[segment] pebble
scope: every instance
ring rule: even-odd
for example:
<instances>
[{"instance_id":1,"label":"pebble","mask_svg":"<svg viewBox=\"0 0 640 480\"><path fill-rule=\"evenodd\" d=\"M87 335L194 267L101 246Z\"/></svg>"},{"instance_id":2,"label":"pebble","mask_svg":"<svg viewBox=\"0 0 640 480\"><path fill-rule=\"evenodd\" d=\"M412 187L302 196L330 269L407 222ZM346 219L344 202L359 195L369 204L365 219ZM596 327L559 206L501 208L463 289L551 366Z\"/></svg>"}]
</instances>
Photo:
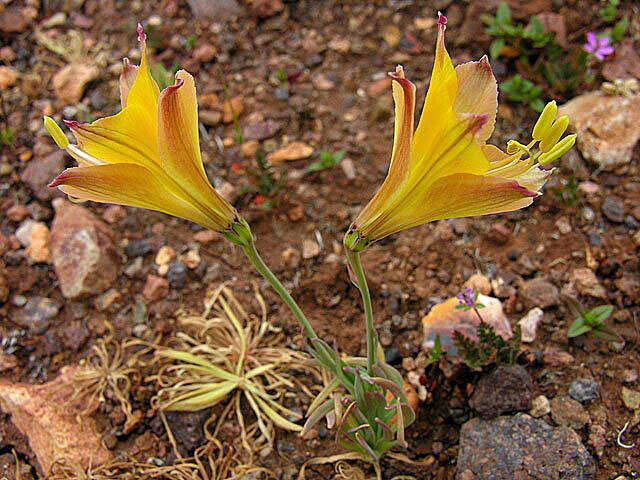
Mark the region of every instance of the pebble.
<instances>
[{"instance_id":1,"label":"pebble","mask_svg":"<svg viewBox=\"0 0 640 480\"><path fill-rule=\"evenodd\" d=\"M155 259L155 263L160 266L164 265L168 265L176 256L175 252L173 248L167 245L161 247L156 255Z\"/></svg>"},{"instance_id":2,"label":"pebble","mask_svg":"<svg viewBox=\"0 0 640 480\"><path fill-rule=\"evenodd\" d=\"M282 127L282 123L276 120L266 119L268 120L259 121L252 123L250 123L244 127L243 133L245 140L254 140L261 141L273 137Z\"/></svg>"},{"instance_id":3,"label":"pebble","mask_svg":"<svg viewBox=\"0 0 640 480\"><path fill-rule=\"evenodd\" d=\"M566 234L571 233L572 229L570 221L565 217L561 217L555 222L556 226L561 234L565 235Z\"/></svg>"},{"instance_id":4,"label":"pebble","mask_svg":"<svg viewBox=\"0 0 640 480\"><path fill-rule=\"evenodd\" d=\"M320 246L315 241L308 239L304 239L302 246L302 258L306 259L310 259L315 257L320 254Z\"/></svg>"},{"instance_id":5,"label":"pebble","mask_svg":"<svg viewBox=\"0 0 640 480\"><path fill-rule=\"evenodd\" d=\"M185 286L187 278L187 268L185 264L180 261L173 261L169 266L167 273L167 279L171 288L176 289L181 289Z\"/></svg>"},{"instance_id":6,"label":"pebble","mask_svg":"<svg viewBox=\"0 0 640 480\"><path fill-rule=\"evenodd\" d=\"M52 80L52 84L57 97L65 104L77 104L83 97L86 85L100 76L100 70L96 65L92 65L85 60L81 63L71 63L64 66L53 75Z\"/></svg>"},{"instance_id":7,"label":"pebble","mask_svg":"<svg viewBox=\"0 0 640 480\"><path fill-rule=\"evenodd\" d=\"M206 126L215 126L219 124L222 120L222 112L215 110L208 110L204 109L200 110L198 115L200 122Z\"/></svg>"},{"instance_id":8,"label":"pebble","mask_svg":"<svg viewBox=\"0 0 640 480\"><path fill-rule=\"evenodd\" d=\"M625 369L623 372L622 377L622 381L627 384L632 384L638 381L638 372L637 368L633 368L631 369Z\"/></svg>"},{"instance_id":9,"label":"pebble","mask_svg":"<svg viewBox=\"0 0 640 480\"><path fill-rule=\"evenodd\" d=\"M566 395L562 395L554 398L550 401L551 409L551 416L555 423L560 426L567 426L574 429L580 429L590 422L589 414L579 402Z\"/></svg>"},{"instance_id":10,"label":"pebble","mask_svg":"<svg viewBox=\"0 0 640 480\"><path fill-rule=\"evenodd\" d=\"M224 102L222 107L223 113L223 122L228 124L239 118L244 111L244 105L242 96L236 96L231 99Z\"/></svg>"},{"instance_id":11,"label":"pebble","mask_svg":"<svg viewBox=\"0 0 640 480\"><path fill-rule=\"evenodd\" d=\"M570 277L570 281L574 283L579 294L583 296L589 296L606 300L608 297L607 292L603 286L599 282L594 272L588 268L580 268L572 270Z\"/></svg>"},{"instance_id":12,"label":"pebble","mask_svg":"<svg viewBox=\"0 0 640 480\"><path fill-rule=\"evenodd\" d=\"M491 282L487 277L479 273L476 273L470 277L464 284L464 287L467 287L484 295L489 295L492 290Z\"/></svg>"},{"instance_id":13,"label":"pebble","mask_svg":"<svg viewBox=\"0 0 640 480\"><path fill-rule=\"evenodd\" d=\"M132 258L143 256L153 250L152 245L148 241L143 239L144 240L132 240L125 246L124 250L127 257Z\"/></svg>"},{"instance_id":14,"label":"pebble","mask_svg":"<svg viewBox=\"0 0 640 480\"><path fill-rule=\"evenodd\" d=\"M284 101L288 100L289 98L289 89L285 87L278 87L274 89L274 94L277 100Z\"/></svg>"},{"instance_id":15,"label":"pebble","mask_svg":"<svg viewBox=\"0 0 640 480\"><path fill-rule=\"evenodd\" d=\"M542 309L558 305L560 300L559 292L556 286L546 280L539 278L538 278L524 282L521 294L528 305L532 307L538 307Z\"/></svg>"},{"instance_id":16,"label":"pebble","mask_svg":"<svg viewBox=\"0 0 640 480\"><path fill-rule=\"evenodd\" d=\"M614 196L607 196L604 200L602 206L602 211L605 217L611 221L615 223L623 223L625 215L625 210L623 201L619 198Z\"/></svg>"},{"instance_id":17,"label":"pebble","mask_svg":"<svg viewBox=\"0 0 640 480\"><path fill-rule=\"evenodd\" d=\"M546 347L543 353L543 361L546 365L553 366L565 366L573 364L575 360L573 356L567 352L562 350L557 349L552 347Z\"/></svg>"},{"instance_id":18,"label":"pebble","mask_svg":"<svg viewBox=\"0 0 640 480\"><path fill-rule=\"evenodd\" d=\"M585 222L589 223L593 222L593 221L595 217L595 212L589 207L585 207L581 209L581 214L582 218Z\"/></svg>"},{"instance_id":19,"label":"pebble","mask_svg":"<svg viewBox=\"0 0 640 480\"><path fill-rule=\"evenodd\" d=\"M104 211L102 215L102 219L106 221L107 223L112 224L124 219L127 215L125 208L119 205L109 205Z\"/></svg>"},{"instance_id":20,"label":"pebble","mask_svg":"<svg viewBox=\"0 0 640 480\"><path fill-rule=\"evenodd\" d=\"M343 159L340 163L343 172L348 180L352 180L356 178L357 172L354 164L352 159L347 157Z\"/></svg>"},{"instance_id":21,"label":"pebble","mask_svg":"<svg viewBox=\"0 0 640 480\"><path fill-rule=\"evenodd\" d=\"M572 382L569 388L569 395L574 399L582 403L590 402L599 398L599 384L592 379L588 378L584 378L580 379L577 379Z\"/></svg>"},{"instance_id":22,"label":"pebble","mask_svg":"<svg viewBox=\"0 0 640 480\"><path fill-rule=\"evenodd\" d=\"M14 68L6 66L0 66L0 90L4 90L9 88L15 85L19 77L18 72Z\"/></svg>"},{"instance_id":23,"label":"pebble","mask_svg":"<svg viewBox=\"0 0 640 480\"><path fill-rule=\"evenodd\" d=\"M530 414L532 417L539 418L550 413L551 409L550 402L548 398L543 395L539 395L532 400Z\"/></svg>"},{"instance_id":24,"label":"pebble","mask_svg":"<svg viewBox=\"0 0 640 480\"><path fill-rule=\"evenodd\" d=\"M26 304L18 315L14 317L14 322L21 326L29 329L32 333L41 334L45 332L49 326L49 321L58 315L61 305L55 301L49 298L36 296L28 299Z\"/></svg>"},{"instance_id":25,"label":"pebble","mask_svg":"<svg viewBox=\"0 0 640 480\"><path fill-rule=\"evenodd\" d=\"M143 289L143 294L146 299L150 301L154 301L164 297L168 294L169 290L169 284L167 280L161 277L155 275L149 274L146 279L145 285Z\"/></svg>"},{"instance_id":26,"label":"pebble","mask_svg":"<svg viewBox=\"0 0 640 480\"><path fill-rule=\"evenodd\" d=\"M532 309L518 322L520 326L521 330L521 341L525 343L531 343L535 341L537 330L538 325L542 318L544 314L543 310L538 307Z\"/></svg>"},{"instance_id":27,"label":"pebble","mask_svg":"<svg viewBox=\"0 0 640 480\"><path fill-rule=\"evenodd\" d=\"M623 386L621 391L621 395L624 405L629 409L634 411L640 409L640 392L635 391Z\"/></svg>"},{"instance_id":28,"label":"pebble","mask_svg":"<svg viewBox=\"0 0 640 480\"><path fill-rule=\"evenodd\" d=\"M295 141L267 155L267 160L273 163L280 163L286 161L294 161L308 158L314 153L314 148L301 141Z\"/></svg>"}]
</instances>

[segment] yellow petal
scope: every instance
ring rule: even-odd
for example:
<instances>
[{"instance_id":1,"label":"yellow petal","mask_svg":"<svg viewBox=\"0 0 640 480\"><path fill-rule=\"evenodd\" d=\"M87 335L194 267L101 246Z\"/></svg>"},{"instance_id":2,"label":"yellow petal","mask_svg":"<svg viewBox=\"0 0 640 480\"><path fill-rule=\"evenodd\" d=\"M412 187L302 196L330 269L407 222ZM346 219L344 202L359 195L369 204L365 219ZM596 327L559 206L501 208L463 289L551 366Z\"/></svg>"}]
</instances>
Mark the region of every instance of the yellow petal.
<instances>
[{"instance_id":1,"label":"yellow petal","mask_svg":"<svg viewBox=\"0 0 640 480\"><path fill-rule=\"evenodd\" d=\"M146 46L146 36L142 30L142 26L138 24L137 30L142 54L140 66L138 67L135 79L126 93L123 103L123 109L127 105L136 104L149 113L150 116L156 117L159 89L154 79L152 78L147 57Z\"/></svg>"},{"instance_id":2,"label":"yellow petal","mask_svg":"<svg viewBox=\"0 0 640 480\"><path fill-rule=\"evenodd\" d=\"M415 165L424 159L424 154L429 151L442 133L450 128L455 119L452 108L457 92L458 86L456 74L451 59L446 51L445 42L446 17L439 14L438 25L438 32L434 64L432 74L421 117L415 133L412 148L412 164Z\"/></svg>"},{"instance_id":3,"label":"yellow petal","mask_svg":"<svg viewBox=\"0 0 640 480\"><path fill-rule=\"evenodd\" d=\"M235 214L234 210L215 190L208 181L202 162L199 141L197 105L195 83L192 76L187 72L182 70L176 73L176 83L162 91L159 101L158 120L158 137L159 153L162 163L163 170L198 201L232 221Z\"/></svg>"},{"instance_id":4,"label":"yellow petal","mask_svg":"<svg viewBox=\"0 0 640 480\"><path fill-rule=\"evenodd\" d=\"M491 214L512 211L528 206L538 194L520 185L517 181L499 177L464 174L456 174L443 177L434 182L429 189L421 194L408 197L406 202L396 213L392 222L387 222L379 231L379 238L409 228L436 220Z\"/></svg>"},{"instance_id":5,"label":"yellow petal","mask_svg":"<svg viewBox=\"0 0 640 480\"><path fill-rule=\"evenodd\" d=\"M476 137L479 142L485 142L491 135L494 128L498 102L497 101L497 83L486 55L478 61L458 65L455 69L458 82L458 90L453 109L457 114L482 114L487 115L487 123L481 128Z\"/></svg>"},{"instance_id":6,"label":"yellow petal","mask_svg":"<svg viewBox=\"0 0 640 480\"><path fill-rule=\"evenodd\" d=\"M411 145L413 133L415 104L415 85L409 81L405 79L402 67L398 66L395 73L390 75L393 81L392 86L395 105L395 117L394 140L391 162L387 177L368 205L363 209L356 220L356 225L361 225L373 220L385 203L389 202L390 197L400 193L400 187L406 179L409 166Z\"/></svg>"},{"instance_id":7,"label":"yellow petal","mask_svg":"<svg viewBox=\"0 0 640 480\"><path fill-rule=\"evenodd\" d=\"M123 69L120 75L119 80L119 88L120 92L121 104L122 108L125 108L128 95L137 75L138 70L137 66L131 64L128 58L123 58Z\"/></svg>"},{"instance_id":8,"label":"yellow petal","mask_svg":"<svg viewBox=\"0 0 640 480\"><path fill-rule=\"evenodd\" d=\"M199 210L170 188L170 184L167 180L157 176L144 167L134 164L119 163L92 167L79 167L67 169L58 176L49 186L58 187L65 193L75 198L105 203L113 203L159 211L189 220L211 229L220 231L228 226L218 222L206 213Z\"/></svg>"}]
</instances>

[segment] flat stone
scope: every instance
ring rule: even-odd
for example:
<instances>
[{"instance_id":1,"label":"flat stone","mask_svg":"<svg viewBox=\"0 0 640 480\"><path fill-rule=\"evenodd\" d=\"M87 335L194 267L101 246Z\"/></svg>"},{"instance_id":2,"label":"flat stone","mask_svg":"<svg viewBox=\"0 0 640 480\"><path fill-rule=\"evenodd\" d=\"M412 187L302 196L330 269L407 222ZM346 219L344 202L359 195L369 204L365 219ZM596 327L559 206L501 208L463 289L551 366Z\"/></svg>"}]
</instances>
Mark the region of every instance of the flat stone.
<instances>
[{"instance_id":1,"label":"flat stone","mask_svg":"<svg viewBox=\"0 0 640 480\"><path fill-rule=\"evenodd\" d=\"M73 298L102 293L113 285L118 274L120 259L113 240L114 235L110 227L85 208L79 205L75 205L62 199L56 199L53 204L56 211L51 230L50 245L53 264L63 295L67 298Z\"/></svg>"},{"instance_id":2,"label":"flat stone","mask_svg":"<svg viewBox=\"0 0 640 480\"><path fill-rule=\"evenodd\" d=\"M640 95L629 97L618 95L608 95L600 91L592 91L579 96L573 99L559 108L559 115L569 115L571 127L577 132L577 145L584 157L607 171L630 162L634 146L640 138Z\"/></svg>"},{"instance_id":3,"label":"flat stone","mask_svg":"<svg viewBox=\"0 0 640 480\"><path fill-rule=\"evenodd\" d=\"M604 198L602 206L602 211L605 217L611 221L615 223L623 223L625 216L625 209L623 201L618 197L610 195Z\"/></svg>"},{"instance_id":4,"label":"flat stone","mask_svg":"<svg viewBox=\"0 0 640 480\"><path fill-rule=\"evenodd\" d=\"M529 307L538 307L542 309L558 305L560 300L559 292L556 286L543 279L537 278L525 282L521 292L522 296Z\"/></svg>"},{"instance_id":5,"label":"flat stone","mask_svg":"<svg viewBox=\"0 0 640 480\"><path fill-rule=\"evenodd\" d=\"M61 68L52 78L52 83L59 100L65 104L76 104L82 99L87 84L92 81L98 78L100 74L100 70L97 66L84 63L72 63Z\"/></svg>"},{"instance_id":6,"label":"flat stone","mask_svg":"<svg viewBox=\"0 0 640 480\"><path fill-rule=\"evenodd\" d=\"M569 395L574 399L582 403L586 403L598 399L600 395L599 392L600 389L599 384L592 379L588 378L583 378L581 379L577 379L572 382L569 388Z\"/></svg>"},{"instance_id":7,"label":"flat stone","mask_svg":"<svg viewBox=\"0 0 640 480\"><path fill-rule=\"evenodd\" d=\"M608 298L606 290L599 282L594 272L588 268L579 268L572 270L570 277L570 281L575 285L577 293L583 296L589 296L605 300Z\"/></svg>"},{"instance_id":8,"label":"flat stone","mask_svg":"<svg viewBox=\"0 0 640 480\"><path fill-rule=\"evenodd\" d=\"M43 158L31 160L21 175L21 181L29 186L33 193L39 200L46 201L52 198L62 196L62 193L57 189L48 187L48 185L56 176L62 172L65 166L64 157L64 152L61 150L56 150Z\"/></svg>"},{"instance_id":9,"label":"flat stone","mask_svg":"<svg viewBox=\"0 0 640 480\"><path fill-rule=\"evenodd\" d=\"M460 435L456 480L594 480L596 467L593 459L574 431L566 427L553 428L542 420L535 419L526 414L519 413L514 416L502 416L492 420L475 418L463 424Z\"/></svg>"},{"instance_id":10,"label":"flat stone","mask_svg":"<svg viewBox=\"0 0 640 480\"><path fill-rule=\"evenodd\" d=\"M282 127L282 123L278 121L268 119L266 120L249 124L244 127L243 134L246 140L258 140L258 141L273 137Z\"/></svg>"},{"instance_id":11,"label":"flat stone","mask_svg":"<svg viewBox=\"0 0 640 480\"><path fill-rule=\"evenodd\" d=\"M295 141L267 155L267 160L274 164L286 161L294 161L308 158L314 153L314 148L301 141Z\"/></svg>"},{"instance_id":12,"label":"flat stone","mask_svg":"<svg viewBox=\"0 0 640 480\"><path fill-rule=\"evenodd\" d=\"M543 361L546 365L555 366L565 366L573 364L575 360L573 356L569 353L565 351L552 347L547 347L543 352Z\"/></svg>"},{"instance_id":13,"label":"flat stone","mask_svg":"<svg viewBox=\"0 0 640 480\"><path fill-rule=\"evenodd\" d=\"M74 368L64 367L58 377L52 381L41 385L19 384L0 382L0 405L5 412L11 415L11 420L22 433L26 436L42 470L48 472L55 460L65 460L83 470L100 465L112 459L112 455L101 443L101 437L95 421L91 416L80 416L80 409L73 406L68 401L72 396L74 391L73 384Z\"/></svg>"},{"instance_id":14,"label":"flat stone","mask_svg":"<svg viewBox=\"0 0 640 480\"><path fill-rule=\"evenodd\" d=\"M304 239L302 246L302 258L306 259L310 259L316 257L320 254L320 248L318 244L314 241L309 239Z\"/></svg>"},{"instance_id":15,"label":"flat stone","mask_svg":"<svg viewBox=\"0 0 640 480\"><path fill-rule=\"evenodd\" d=\"M543 310L537 307L535 307L528 312L518 323L521 329L521 341L525 343L531 343L535 341L537 330L538 325L542 318L544 314Z\"/></svg>"},{"instance_id":16,"label":"flat stone","mask_svg":"<svg viewBox=\"0 0 640 480\"><path fill-rule=\"evenodd\" d=\"M579 402L566 395L562 395L553 398L550 403L551 405L551 416L555 423L560 426L567 426L576 429L580 429L590 422L589 414Z\"/></svg>"},{"instance_id":17,"label":"flat stone","mask_svg":"<svg viewBox=\"0 0 640 480\"><path fill-rule=\"evenodd\" d=\"M480 379L469 402L470 406L484 418L494 418L504 413L528 410L531 402L533 385L531 377L524 367L516 365L501 366L488 375Z\"/></svg>"}]
</instances>

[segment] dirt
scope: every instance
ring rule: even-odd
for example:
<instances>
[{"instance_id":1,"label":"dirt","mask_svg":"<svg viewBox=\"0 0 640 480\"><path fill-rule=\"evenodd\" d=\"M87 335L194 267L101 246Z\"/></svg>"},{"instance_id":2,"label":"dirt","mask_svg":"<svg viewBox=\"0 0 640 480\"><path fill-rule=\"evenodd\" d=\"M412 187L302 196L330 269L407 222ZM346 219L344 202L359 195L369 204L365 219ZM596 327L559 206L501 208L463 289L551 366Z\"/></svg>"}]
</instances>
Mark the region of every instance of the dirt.
<instances>
[{"instance_id":1,"label":"dirt","mask_svg":"<svg viewBox=\"0 0 640 480\"><path fill-rule=\"evenodd\" d=\"M84 58L106 58L100 76L86 86L79 108L67 109L64 118L90 120L118 111L117 76L109 69L136 46L135 21L145 24L154 63L181 64L194 74L200 96L215 93L220 100L240 96L245 109L235 122L206 127L201 140L207 172L217 185L224 180L237 187L235 205L250 223L265 260L292 291L321 337L350 354L366 354L360 295L350 281L341 253L341 238L353 218L383 180L388 164L393 132L389 88L371 96L369 88L400 62L418 88L418 103L421 107L433 61L435 27L418 28L441 8L449 17L448 46L455 64L478 57L488 50L489 41L468 14L485 2L415 1L363 2L286 1L281 12L259 18L247 8L239 19L220 22L197 17L183 1L131 2L86 0L78 2L10 2L7 8L35 10L35 16L24 25L0 32L5 62L21 73L16 87L1 90L3 110L0 125L14 131L14 144L1 147L1 164L10 166L0 179L0 232L10 241L21 221L8 214L11 207L26 206L27 216L51 225L53 210L49 199L41 200L20 176L29 165L55 148L41 126L42 115L63 112L50 80L67 62L35 40L38 29L53 40L70 31L78 31L84 42ZM583 161L576 150L561 165L544 193L529 209L509 214L434 223L397 234L375 245L363 255L379 329L387 333L400 358L416 356L423 348L422 318L434 304L457 293L466 279L478 271L490 278L508 278L514 292L502 301L513 326L533 305L526 304L521 294L523 281L542 276L562 290L575 268L591 267L606 290L606 299L579 297L586 307L609 303L615 306L617 321L609 324L626 341L620 349L589 334L569 341L566 332L573 319L564 302L546 309L534 343L523 345L519 360L533 377L534 395L564 395L573 379L590 377L600 384L600 398L586 406L594 423L604 414L605 439L601 453L591 440L588 426L577 431L597 463L597 479L640 476L640 449L623 449L615 442L619 432L634 414L622 404L621 393L626 371L638 370L640 298L632 290L620 291L621 278L639 282L638 244L631 239L639 230L632 222L613 223L600 211L604 198L613 194L623 200L626 215L640 216L639 150L637 146L630 164L608 174ZM304 348L299 328L285 307L254 272L239 250L218 237L198 248L204 266L188 270L184 288L171 288L167 297L151 302L142 297L146 275L155 272L154 256L166 244L180 254L198 245L193 239L200 228L158 213L125 207L125 215L111 224L124 265L113 287L120 295L107 309L98 309L98 296L71 300L63 298L51 264L31 264L18 248L7 248L2 255L10 294L0 306L2 349L16 356L18 365L0 373L3 380L41 384L56 377L61 367L77 363L105 333L103 321L112 323L120 339L131 336L137 305L146 304L149 330L171 338L176 312L182 308L200 310L207 288L226 282L251 305L252 282L258 282L267 301L270 319L285 329L296 348ZM433 459L428 469L388 459L382 461L384 479L405 473L420 479L454 479L460 424L475 415L467 402L481 373L464 369L450 379L434 364L424 372L431 400L420 404L417 422L408 429L408 456L415 460ZM264 118L281 124L281 130L259 144L265 152L299 139L318 152L343 150L355 167L355 178L349 179L341 165L316 173L305 173L305 167L317 158L279 163L275 175L289 174L284 187L267 209L260 194L241 191L252 180L246 169L257 167L233 142L239 129ZM142 382L133 388L134 409L143 411L143 421L128 435L118 435L112 448L116 453L171 456L171 447L157 415L148 404L155 385ZM338 452L330 434L309 441L279 430L274 453L262 462L271 469L294 472L308 459ZM35 456L7 415L0 415L0 475L14 479L13 448L28 466L21 479L37 478ZM526 139L537 116L529 107L502 99L492 143L503 146L509 138ZM586 31L601 28L597 1L572 1L552 10L565 16L568 41L578 48ZM22 309L14 300L16 296L49 298L61 306L43 334L28 333L14 322ZM138 274L128 277L123 270L134 261L123 254L128 241L145 240L151 247ZM573 205L559 200L568 182L590 181L601 187L598 194L579 194ZM94 415L106 434L122 426L111 398ZM542 352L550 346L573 355L571 364L555 366L544 362ZM551 2L540 1L524 6L512 1L513 11L522 16L551 11ZM394 49L383 40L381 32L390 25L397 25L402 38ZM307 479L330 478L331 466L309 467ZM315 241L321 252L312 258L300 258L304 241ZM202 45L214 45L217 55L204 62L194 57ZM48 28L42 23L60 11L68 12L64 24ZM288 77L288 98L280 101L279 94L278 70ZM499 82L514 72L504 62L494 66ZM85 206L101 218L110 207L91 203ZM621 2L620 11L634 16L634 2ZM572 231L561 235L557 221L568 220ZM640 446L637 428L624 438ZM628 34L638 44L637 21ZM327 90L315 88L324 79L333 85ZM584 208L591 209L594 219L585 220ZM470 41L475 28L481 41ZM523 269L523 255L533 264ZM223 139L232 144L219 151ZM637 379L626 386L638 390ZM586 14L575 22L576 10ZM593 73L601 81L598 64Z\"/></svg>"}]
</instances>

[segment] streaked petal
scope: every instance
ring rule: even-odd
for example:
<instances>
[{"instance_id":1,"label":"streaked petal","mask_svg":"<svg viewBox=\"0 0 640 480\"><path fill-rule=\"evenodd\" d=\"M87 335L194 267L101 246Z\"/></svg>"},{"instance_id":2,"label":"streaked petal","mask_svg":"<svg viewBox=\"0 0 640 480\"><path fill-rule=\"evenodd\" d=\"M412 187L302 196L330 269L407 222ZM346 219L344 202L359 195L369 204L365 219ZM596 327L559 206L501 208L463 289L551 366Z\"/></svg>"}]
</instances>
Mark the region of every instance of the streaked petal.
<instances>
[{"instance_id":1,"label":"streaked petal","mask_svg":"<svg viewBox=\"0 0 640 480\"><path fill-rule=\"evenodd\" d=\"M395 106L395 116L394 141L391 162L387 177L372 199L356 220L356 225L362 219L374 220L376 214L383 205L391 197L399 192L400 187L406 179L409 166L411 144L413 135L415 103L415 85L404 78L403 68L399 66L391 76L393 80L392 87Z\"/></svg>"},{"instance_id":2,"label":"streaked petal","mask_svg":"<svg viewBox=\"0 0 640 480\"><path fill-rule=\"evenodd\" d=\"M176 83L162 91L159 101L158 118L158 138L159 152L163 170L198 201L232 220L235 214L233 209L214 189L208 181L201 158L199 141L197 105L195 83L192 76L187 72L182 70L176 73Z\"/></svg>"},{"instance_id":3,"label":"streaked petal","mask_svg":"<svg viewBox=\"0 0 640 480\"><path fill-rule=\"evenodd\" d=\"M487 115L487 122L476 135L478 142L484 143L490 136L494 128L498 102L497 98L498 94L497 83L488 60L485 54L479 61L465 63L455 68L458 82L458 91L453 108L454 112L461 114L482 114Z\"/></svg>"},{"instance_id":4,"label":"streaked petal","mask_svg":"<svg viewBox=\"0 0 640 480\"><path fill-rule=\"evenodd\" d=\"M156 117L155 113L157 109L159 89L154 79L152 78L147 57L146 46L146 37L139 23L137 29L142 55L140 66L138 67L134 82L132 83L124 100L123 105L138 105L148 112L151 117Z\"/></svg>"},{"instance_id":5,"label":"streaked petal","mask_svg":"<svg viewBox=\"0 0 640 480\"><path fill-rule=\"evenodd\" d=\"M59 187L61 191L76 198L104 203L113 203L156 210L186 219L212 229L219 231L227 226L218 224L215 220L201 212L171 189L169 182L155 175L143 166L132 164L119 163L92 167L77 167L68 169L63 172L51 183L49 187Z\"/></svg>"},{"instance_id":6,"label":"streaked petal","mask_svg":"<svg viewBox=\"0 0 640 480\"><path fill-rule=\"evenodd\" d=\"M137 66L131 64L128 58L123 58L123 70L119 78L119 88L122 108L125 108L128 95L137 75L138 70Z\"/></svg>"}]
</instances>

